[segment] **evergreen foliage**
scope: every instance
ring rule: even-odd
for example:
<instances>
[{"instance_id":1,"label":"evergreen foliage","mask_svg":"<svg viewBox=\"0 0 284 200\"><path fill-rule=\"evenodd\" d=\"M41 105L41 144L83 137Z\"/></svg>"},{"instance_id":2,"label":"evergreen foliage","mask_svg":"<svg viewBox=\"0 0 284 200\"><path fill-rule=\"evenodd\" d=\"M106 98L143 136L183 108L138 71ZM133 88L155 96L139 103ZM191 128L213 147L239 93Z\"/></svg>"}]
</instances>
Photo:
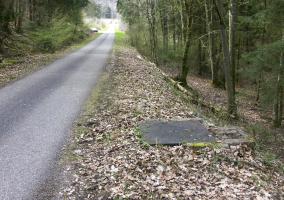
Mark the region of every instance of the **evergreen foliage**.
<instances>
[{"instance_id":1,"label":"evergreen foliage","mask_svg":"<svg viewBox=\"0 0 284 200\"><path fill-rule=\"evenodd\" d=\"M31 40L30 42L34 48L34 50L41 51L47 51L51 52L74 41L86 36L87 29L83 26L82 17L82 10L89 4L88 0L10 0L0 0L0 54L8 54L7 49L12 49L8 40L11 40L20 33L23 37L17 37L18 42L22 42L19 40L26 40L26 37Z\"/></svg>"},{"instance_id":2,"label":"evergreen foliage","mask_svg":"<svg viewBox=\"0 0 284 200\"><path fill-rule=\"evenodd\" d=\"M275 126L280 126L283 119L283 79L284 74L283 57L284 25L284 0L264 0L260 1L254 0L245 1L227 0L201 0L197 1L183 0L119 0L117 5L119 11L128 25L128 33L130 42L143 54L147 56L160 65L177 68L180 74L177 78L187 87L186 79L188 71L206 77L211 76L212 84L217 87L226 88L228 96L228 112L232 117L236 117L235 85L243 87L250 83L251 88L257 88L257 101L274 111L273 117Z\"/></svg>"}]
</instances>

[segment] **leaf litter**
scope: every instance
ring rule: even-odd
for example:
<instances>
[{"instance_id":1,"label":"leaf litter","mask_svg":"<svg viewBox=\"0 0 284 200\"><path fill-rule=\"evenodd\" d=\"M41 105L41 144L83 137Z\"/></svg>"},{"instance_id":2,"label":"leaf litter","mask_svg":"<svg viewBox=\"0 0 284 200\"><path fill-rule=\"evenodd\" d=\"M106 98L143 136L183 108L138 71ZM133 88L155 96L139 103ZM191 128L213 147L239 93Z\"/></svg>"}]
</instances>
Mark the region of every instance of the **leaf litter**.
<instances>
[{"instance_id":1,"label":"leaf litter","mask_svg":"<svg viewBox=\"0 0 284 200\"><path fill-rule=\"evenodd\" d=\"M61 189L60 196L65 199L283 199L284 183L282 174L265 165L260 159L255 156L252 149L244 144L230 146L226 148L218 147L193 148L187 145L173 146L150 146L143 142L140 135L139 125L142 121L152 119L180 119L197 118L194 110L174 88L165 79L164 75L156 66L141 58L135 50L130 48L115 50L109 71L109 80L92 115L82 125L87 131L79 135L74 135L71 145L75 148L72 153L80 158L68 162L65 167L66 182ZM203 119L204 124L210 127L212 124Z\"/></svg>"}]
</instances>

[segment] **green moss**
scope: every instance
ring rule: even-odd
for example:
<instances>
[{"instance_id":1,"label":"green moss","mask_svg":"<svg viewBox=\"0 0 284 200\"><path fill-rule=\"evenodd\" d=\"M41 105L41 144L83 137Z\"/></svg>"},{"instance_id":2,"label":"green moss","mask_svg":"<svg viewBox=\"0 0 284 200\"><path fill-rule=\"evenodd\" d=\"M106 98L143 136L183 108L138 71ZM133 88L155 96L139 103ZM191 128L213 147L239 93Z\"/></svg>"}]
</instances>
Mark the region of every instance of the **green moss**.
<instances>
[{"instance_id":1,"label":"green moss","mask_svg":"<svg viewBox=\"0 0 284 200\"><path fill-rule=\"evenodd\" d=\"M194 148L204 148L208 147L212 145L211 143L186 143L186 147L187 146Z\"/></svg>"}]
</instances>

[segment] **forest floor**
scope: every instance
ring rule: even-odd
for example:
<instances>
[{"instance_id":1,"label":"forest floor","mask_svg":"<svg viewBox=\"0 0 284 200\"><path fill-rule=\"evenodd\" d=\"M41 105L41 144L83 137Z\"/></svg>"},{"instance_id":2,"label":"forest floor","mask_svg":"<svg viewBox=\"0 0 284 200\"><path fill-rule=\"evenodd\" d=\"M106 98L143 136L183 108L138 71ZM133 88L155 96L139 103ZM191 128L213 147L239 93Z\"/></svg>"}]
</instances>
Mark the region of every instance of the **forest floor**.
<instances>
[{"instance_id":1,"label":"forest floor","mask_svg":"<svg viewBox=\"0 0 284 200\"><path fill-rule=\"evenodd\" d=\"M5 58L3 62L1 63L0 64L0 87L2 87L27 75L40 69L46 65L69 54L73 51L83 46L98 37L101 34L94 34L89 37L86 38L80 42L74 43L69 46L68 46L53 53L32 53L26 52L25 54L16 56L12 56Z\"/></svg>"},{"instance_id":2,"label":"forest floor","mask_svg":"<svg viewBox=\"0 0 284 200\"><path fill-rule=\"evenodd\" d=\"M268 149L272 152L284 162L284 126L276 129L272 127L273 122L271 117L272 115L272 108L265 109L260 107L256 102L256 93L253 93L251 88L237 87L237 99L238 111L240 118L234 123L240 124L248 129L248 131L255 133L255 138L262 146L261 148L265 149L266 152ZM216 105L220 107L224 110L226 110L227 100L227 96L226 91L218 88L213 87L210 80L202 78L195 76L190 76L188 79L189 84L202 95L202 99L208 102L212 105Z\"/></svg>"},{"instance_id":3,"label":"forest floor","mask_svg":"<svg viewBox=\"0 0 284 200\"><path fill-rule=\"evenodd\" d=\"M173 146L149 146L143 140L138 129L140 123L149 119L186 119L199 117L204 125L213 123L209 119L199 114L197 108L186 100L187 96L178 90L170 83L166 79L162 71L153 64L143 59L134 49L124 46L117 40L114 53L106 72L102 77L87 105L81 119L76 123L70 145L66 149L62 160L65 182L61 188L60 197L66 199L214 199L282 199L284 195L284 172L275 167L280 163L270 163L269 165L256 155L252 149L246 145L234 145L229 147L214 146L199 148L194 148L187 145Z\"/></svg>"},{"instance_id":4,"label":"forest floor","mask_svg":"<svg viewBox=\"0 0 284 200\"><path fill-rule=\"evenodd\" d=\"M239 117L237 120L228 122L226 115L221 115L226 112L227 98L227 94L225 90L220 88L213 87L210 81L212 80L190 74L187 80L189 85L193 89L198 93L199 97L203 102L207 102L207 104L222 111L217 116L213 113L208 113L208 111L202 112L206 115L214 118L214 120L220 123L227 124L229 123L245 127L247 131L251 133L259 146L258 146L260 151L264 151L267 155L265 156L271 156L273 154L284 162L284 126L277 128L272 127L272 108L268 107L260 107L256 100L256 93L256 89L237 86L236 91L236 96L238 109L238 113ZM176 69L174 69L167 67L162 67L163 70L172 77L176 77L178 73Z\"/></svg>"}]
</instances>

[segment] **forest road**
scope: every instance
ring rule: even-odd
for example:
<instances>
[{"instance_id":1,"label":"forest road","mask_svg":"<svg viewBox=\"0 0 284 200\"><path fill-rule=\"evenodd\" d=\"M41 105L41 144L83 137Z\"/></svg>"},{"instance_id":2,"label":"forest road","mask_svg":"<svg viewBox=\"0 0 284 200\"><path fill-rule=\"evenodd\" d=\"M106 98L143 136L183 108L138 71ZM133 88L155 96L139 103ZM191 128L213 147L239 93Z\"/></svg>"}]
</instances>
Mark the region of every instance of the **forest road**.
<instances>
[{"instance_id":1,"label":"forest road","mask_svg":"<svg viewBox=\"0 0 284 200\"><path fill-rule=\"evenodd\" d=\"M114 37L114 33L105 33L95 40L81 49L63 58L58 60L44 68L6 87L0 89L0 200L28 200L33 199L32 195L46 180L59 159L61 150L64 145L67 141L71 131L72 125L80 113L82 107L95 85L101 73L106 65L113 46Z\"/></svg>"}]
</instances>

